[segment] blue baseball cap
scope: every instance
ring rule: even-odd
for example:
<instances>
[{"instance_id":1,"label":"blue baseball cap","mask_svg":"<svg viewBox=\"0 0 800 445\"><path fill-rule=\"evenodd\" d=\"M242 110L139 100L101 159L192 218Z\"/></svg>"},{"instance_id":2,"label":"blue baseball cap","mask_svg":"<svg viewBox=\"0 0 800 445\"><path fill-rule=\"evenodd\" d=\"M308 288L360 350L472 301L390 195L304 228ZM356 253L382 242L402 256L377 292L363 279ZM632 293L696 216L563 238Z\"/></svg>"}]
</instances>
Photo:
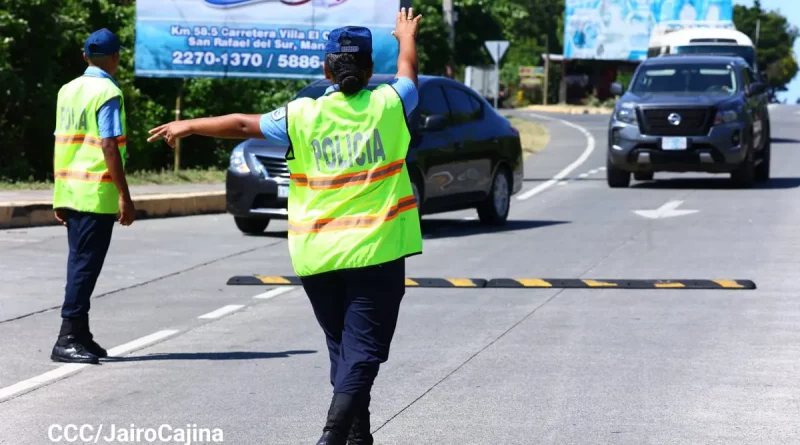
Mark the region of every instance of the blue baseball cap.
<instances>
[{"instance_id":1,"label":"blue baseball cap","mask_svg":"<svg viewBox=\"0 0 800 445\"><path fill-rule=\"evenodd\" d=\"M330 32L327 44L325 50L326 54L355 53L359 53L372 54L372 35L370 30L364 27L350 26L338 28Z\"/></svg>"},{"instance_id":2,"label":"blue baseball cap","mask_svg":"<svg viewBox=\"0 0 800 445\"><path fill-rule=\"evenodd\" d=\"M108 56L116 53L123 48L118 37L108 29L104 28L92 33L86 40L84 46L84 51L87 57L96 56Z\"/></svg>"}]
</instances>

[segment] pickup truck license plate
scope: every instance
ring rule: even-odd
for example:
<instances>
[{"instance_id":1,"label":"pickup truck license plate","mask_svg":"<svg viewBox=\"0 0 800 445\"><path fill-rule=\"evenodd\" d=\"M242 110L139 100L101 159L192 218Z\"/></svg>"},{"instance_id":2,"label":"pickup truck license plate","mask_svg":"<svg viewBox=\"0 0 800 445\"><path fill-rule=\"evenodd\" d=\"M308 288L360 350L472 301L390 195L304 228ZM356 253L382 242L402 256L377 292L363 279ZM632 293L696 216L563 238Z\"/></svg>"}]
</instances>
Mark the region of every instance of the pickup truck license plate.
<instances>
[{"instance_id":1,"label":"pickup truck license plate","mask_svg":"<svg viewBox=\"0 0 800 445\"><path fill-rule=\"evenodd\" d=\"M687 138L683 137L667 137L662 139L662 149L667 150L683 150L687 149Z\"/></svg>"},{"instance_id":2,"label":"pickup truck license plate","mask_svg":"<svg viewBox=\"0 0 800 445\"><path fill-rule=\"evenodd\" d=\"M278 198L288 198L289 194L289 186L287 185L279 185L278 188Z\"/></svg>"}]
</instances>

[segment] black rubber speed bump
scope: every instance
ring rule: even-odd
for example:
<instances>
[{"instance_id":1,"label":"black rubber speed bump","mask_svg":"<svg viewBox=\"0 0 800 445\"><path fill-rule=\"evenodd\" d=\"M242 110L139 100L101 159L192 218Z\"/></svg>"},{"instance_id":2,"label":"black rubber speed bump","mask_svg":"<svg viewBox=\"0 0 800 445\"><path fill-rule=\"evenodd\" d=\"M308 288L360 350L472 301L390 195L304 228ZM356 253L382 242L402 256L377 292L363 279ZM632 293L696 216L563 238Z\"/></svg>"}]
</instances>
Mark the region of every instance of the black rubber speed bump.
<instances>
[{"instance_id":1,"label":"black rubber speed bump","mask_svg":"<svg viewBox=\"0 0 800 445\"><path fill-rule=\"evenodd\" d=\"M298 286L302 284L299 278L295 276L263 276L255 275L253 276L235 276L229 279L227 283L229 285L291 285Z\"/></svg>"},{"instance_id":2,"label":"black rubber speed bump","mask_svg":"<svg viewBox=\"0 0 800 445\"><path fill-rule=\"evenodd\" d=\"M560 279L538 278L497 278L488 280L472 278L420 278L406 277L405 282L406 288L528 288L595 289L599 288L622 289L682 289L751 290L756 289L756 285L753 281L747 280L715 279L711 280L651 280L635 279L631 280L609 279ZM275 285L298 286L302 284L299 278L295 276L234 276L228 280L227 285Z\"/></svg>"},{"instance_id":3,"label":"black rubber speed bump","mask_svg":"<svg viewBox=\"0 0 800 445\"><path fill-rule=\"evenodd\" d=\"M486 288L550 288L583 289L608 288L617 289L708 289L751 290L756 289L756 284L749 280L731 280L725 279L703 280L635 280L605 279L558 279L536 278L502 278L489 280Z\"/></svg>"},{"instance_id":4,"label":"black rubber speed bump","mask_svg":"<svg viewBox=\"0 0 800 445\"><path fill-rule=\"evenodd\" d=\"M483 279L463 278L406 278L405 283L407 287L443 288L486 288L487 280Z\"/></svg>"},{"instance_id":5,"label":"black rubber speed bump","mask_svg":"<svg viewBox=\"0 0 800 445\"><path fill-rule=\"evenodd\" d=\"M483 279L461 278L405 278L406 287L429 288L482 288L486 286L487 280ZM299 278L295 276L265 276L256 275L252 276L236 276L229 279L227 285L285 285L298 286L302 284Z\"/></svg>"}]
</instances>

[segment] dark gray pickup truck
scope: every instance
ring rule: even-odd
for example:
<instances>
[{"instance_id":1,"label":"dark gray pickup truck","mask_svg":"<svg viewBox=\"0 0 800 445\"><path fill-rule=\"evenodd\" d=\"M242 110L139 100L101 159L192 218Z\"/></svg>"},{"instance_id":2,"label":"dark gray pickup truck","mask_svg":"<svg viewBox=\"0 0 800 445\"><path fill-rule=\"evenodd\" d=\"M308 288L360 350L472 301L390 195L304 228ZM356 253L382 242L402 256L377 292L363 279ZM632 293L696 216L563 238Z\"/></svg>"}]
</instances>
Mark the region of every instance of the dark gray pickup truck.
<instances>
[{"instance_id":1,"label":"dark gray pickup truck","mask_svg":"<svg viewBox=\"0 0 800 445\"><path fill-rule=\"evenodd\" d=\"M737 187L751 187L757 182L768 180L770 175L770 122L764 84L755 80L751 69L744 59L738 57L699 55L675 55L648 59L638 67L627 90L619 83L612 84L612 94L621 95L610 120L608 135L607 184L613 188L629 186L631 178L642 181L653 180L655 172L689 172L728 173Z\"/></svg>"}]
</instances>

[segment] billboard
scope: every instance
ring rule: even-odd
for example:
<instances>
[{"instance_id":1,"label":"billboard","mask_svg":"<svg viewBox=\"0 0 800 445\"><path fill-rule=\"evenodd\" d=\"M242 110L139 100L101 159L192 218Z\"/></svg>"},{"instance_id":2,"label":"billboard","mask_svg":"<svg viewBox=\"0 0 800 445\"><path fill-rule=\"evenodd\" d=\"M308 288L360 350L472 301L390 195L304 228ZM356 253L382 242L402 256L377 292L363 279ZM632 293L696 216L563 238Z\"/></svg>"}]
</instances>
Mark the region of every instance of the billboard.
<instances>
[{"instance_id":1,"label":"billboard","mask_svg":"<svg viewBox=\"0 0 800 445\"><path fill-rule=\"evenodd\" d=\"M330 31L340 26L355 25L369 27L373 34L373 56L376 74L395 74L398 49L397 40L391 35L400 6L400 0L136 0L135 75L145 77L220 77L309 79L321 77L325 43Z\"/></svg>"},{"instance_id":2,"label":"billboard","mask_svg":"<svg viewBox=\"0 0 800 445\"><path fill-rule=\"evenodd\" d=\"M703 21L712 22L733 20L733 0L566 0L566 7L564 33L564 57L575 59L596 59L638 61L646 58L649 39L652 29L660 23L682 21Z\"/></svg>"}]
</instances>

